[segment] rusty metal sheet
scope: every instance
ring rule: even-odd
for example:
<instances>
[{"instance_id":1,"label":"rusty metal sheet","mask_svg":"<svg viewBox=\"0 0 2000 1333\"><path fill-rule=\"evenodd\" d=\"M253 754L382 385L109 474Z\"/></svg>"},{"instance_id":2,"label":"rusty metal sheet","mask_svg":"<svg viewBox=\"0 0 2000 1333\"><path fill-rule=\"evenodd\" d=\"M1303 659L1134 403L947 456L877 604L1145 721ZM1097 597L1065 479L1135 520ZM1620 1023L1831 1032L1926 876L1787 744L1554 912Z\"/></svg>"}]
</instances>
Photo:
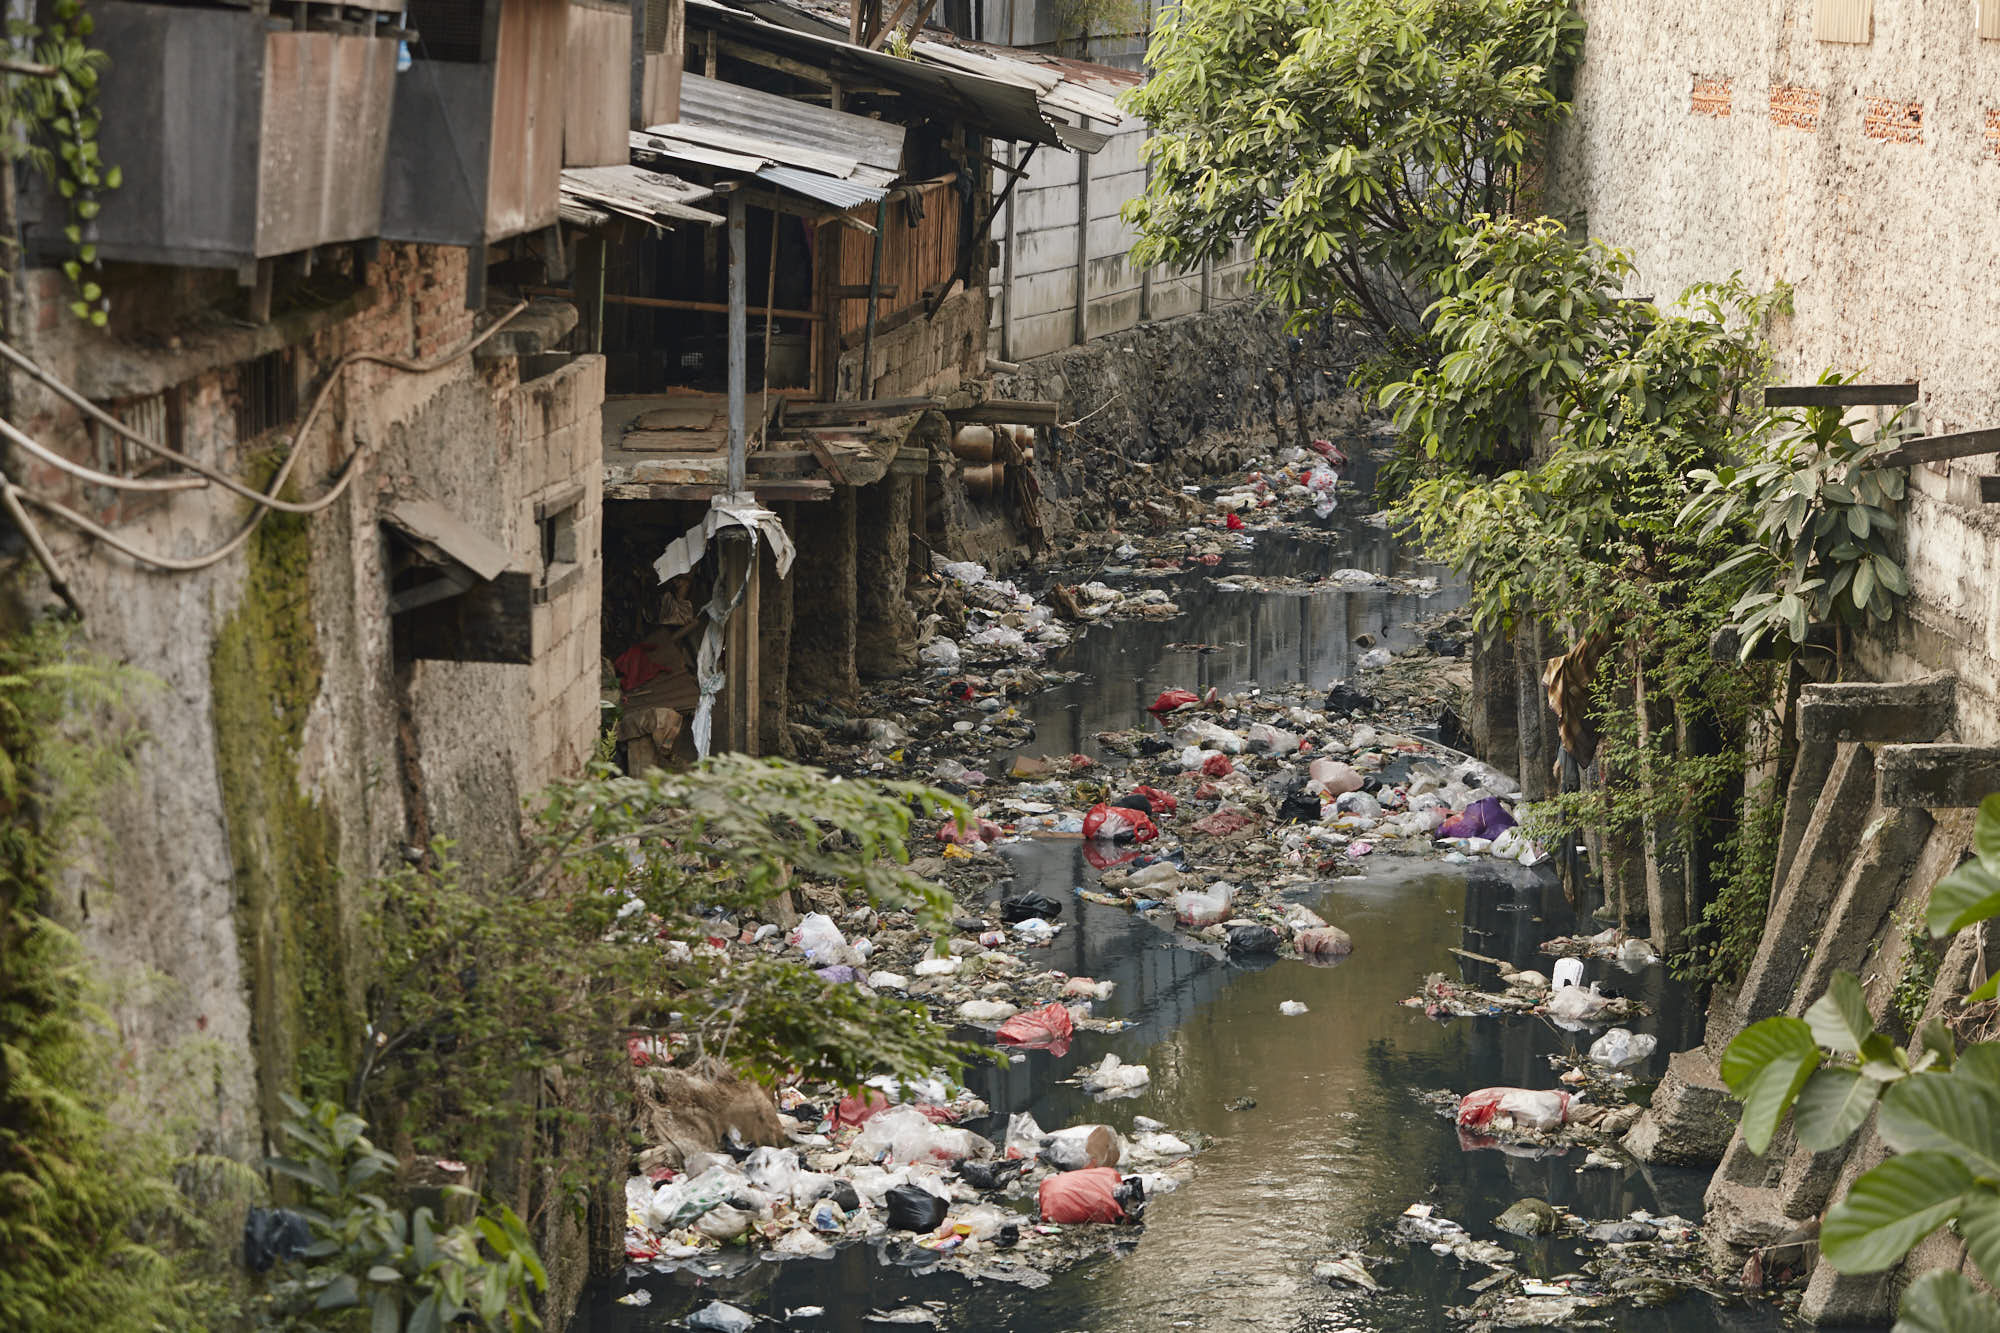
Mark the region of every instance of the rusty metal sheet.
<instances>
[{"instance_id":1,"label":"rusty metal sheet","mask_svg":"<svg viewBox=\"0 0 2000 1333\"><path fill-rule=\"evenodd\" d=\"M261 257L290 253L318 245L363 239L380 233L383 181L398 45L391 39L316 32L272 32L265 35L265 70L261 108L255 251Z\"/></svg>"},{"instance_id":2,"label":"rusty metal sheet","mask_svg":"<svg viewBox=\"0 0 2000 1333\"><path fill-rule=\"evenodd\" d=\"M485 211L485 240L494 241L553 225L559 209L569 0L502 0L497 51L493 69L492 128Z\"/></svg>"},{"instance_id":3,"label":"rusty metal sheet","mask_svg":"<svg viewBox=\"0 0 2000 1333\"><path fill-rule=\"evenodd\" d=\"M630 160L627 139L630 123L632 8L605 0L571 0L566 67L566 105L563 129L563 166L586 167L624 164Z\"/></svg>"},{"instance_id":4,"label":"rusty metal sheet","mask_svg":"<svg viewBox=\"0 0 2000 1333\"><path fill-rule=\"evenodd\" d=\"M906 129L900 124L834 110L687 72L683 79L679 120L685 128L712 127L757 140L802 149L811 154L849 160L883 172L885 182L900 174ZM778 160L824 172L830 169L802 158L785 157Z\"/></svg>"}]
</instances>

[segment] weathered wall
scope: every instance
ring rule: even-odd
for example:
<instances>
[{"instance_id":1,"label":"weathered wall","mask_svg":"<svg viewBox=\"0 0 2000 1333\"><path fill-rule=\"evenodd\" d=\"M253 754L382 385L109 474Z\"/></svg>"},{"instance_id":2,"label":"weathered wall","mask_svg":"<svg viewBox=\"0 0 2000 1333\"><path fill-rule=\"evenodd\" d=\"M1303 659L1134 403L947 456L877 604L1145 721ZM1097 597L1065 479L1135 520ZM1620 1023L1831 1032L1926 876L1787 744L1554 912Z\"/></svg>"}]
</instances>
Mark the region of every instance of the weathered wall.
<instances>
[{"instance_id":1,"label":"weathered wall","mask_svg":"<svg viewBox=\"0 0 2000 1333\"><path fill-rule=\"evenodd\" d=\"M1701 0L1670 7L1628 0L1592 0L1574 121L1559 134L1550 175L1551 209L1636 256L1635 290L1658 298L1740 270L1751 285L1793 284L1797 311L1775 329L1779 381L1807 381L1828 367L1879 381L1921 380L1920 420L1926 434L2000 425L2000 384L1990 372L2000 341L2000 214L1991 205L2000 177L2000 42L1979 39L1976 5L1877 0L1871 42L1851 44L1815 40L1812 4ZM1914 468L1904 532L1915 596L1890 633L1865 646L1862 661L1881 680L1936 666L1961 672L1960 727L1973 740L2000 734L2000 522L1978 504L1975 477L1993 464L1977 459Z\"/></svg>"},{"instance_id":2,"label":"weathered wall","mask_svg":"<svg viewBox=\"0 0 2000 1333\"><path fill-rule=\"evenodd\" d=\"M106 801L100 885L78 879L72 906L93 949L115 974L159 979L120 996L114 1010L135 1070L173 1079L210 1148L254 1154L277 1093L300 1082L326 1092L359 1042L366 955L357 931L363 888L421 830L457 838L468 860L501 863L517 843L521 796L586 759L596 731L600 360L589 356L524 386L511 359L457 362L425 376L364 364L345 373L300 455L293 492L315 497L357 448L367 463L345 496L319 515L269 520L245 549L198 573L152 572L54 523L48 530L85 610L87 645L158 682L134 694L134 718L148 733L135 778ZM267 476L286 446L288 424L239 440L240 362L286 345L296 349L301 408L343 355L361 350L427 359L462 342L480 321L463 309L464 252L387 246L358 295L316 311L307 305L254 329L207 313L200 284L169 277L133 294L111 334L93 333L51 311L64 296L59 274L29 273L31 351L54 373L102 400L169 390L178 394L188 453L253 482ZM391 641L381 508L392 495L424 494L511 552L511 567L541 574L536 500L581 485L576 576L535 612L532 667L422 661L406 668L407 726ZM186 557L217 547L239 524L245 504L206 488L121 511L33 466L23 484L115 518L117 535L144 550ZM42 441L99 462L74 413L48 393L20 384L15 418ZM206 1063L196 1079L171 1074L193 1042ZM421 801L406 803L404 754L415 753Z\"/></svg>"},{"instance_id":3,"label":"weathered wall","mask_svg":"<svg viewBox=\"0 0 2000 1333\"><path fill-rule=\"evenodd\" d=\"M1147 179L1141 149L1149 131L1133 117L1094 156L1039 148L993 225L1002 260L991 271L992 348L996 356L1015 361L1039 357L1099 336L1212 307L1249 295L1247 249L1203 272L1179 273L1160 265L1147 272L1132 264L1129 252L1138 235L1119 215L1123 203L1144 193ZM1001 145L998 154L1011 165L1024 160L1025 148ZM1083 338L1078 339L1080 282ZM1086 258L1079 271L1079 248Z\"/></svg>"}]
</instances>

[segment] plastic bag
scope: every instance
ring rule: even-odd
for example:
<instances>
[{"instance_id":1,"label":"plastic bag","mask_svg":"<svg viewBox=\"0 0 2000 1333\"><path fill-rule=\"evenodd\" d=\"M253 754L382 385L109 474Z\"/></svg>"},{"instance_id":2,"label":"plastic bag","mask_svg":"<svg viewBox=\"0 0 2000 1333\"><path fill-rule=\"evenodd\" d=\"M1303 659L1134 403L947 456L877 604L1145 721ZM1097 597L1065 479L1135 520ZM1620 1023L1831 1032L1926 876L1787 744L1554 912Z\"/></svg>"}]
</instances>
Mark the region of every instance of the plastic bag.
<instances>
[{"instance_id":1,"label":"plastic bag","mask_svg":"<svg viewBox=\"0 0 2000 1333\"><path fill-rule=\"evenodd\" d=\"M705 1330L709 1333L746 1333L755 1325L755 1317L748 1312L718 1300L714 1301L687 1316L686 1325L689 1329Z\"/></svg>"},{"instance_id":2,"label":"plastic bag","mask_svg":"<svg viewBox=\"0 0 2000 1333\"><path fill-rule=\"evenodd\" d=\"M922 646L918 653L919 661L925 665L949 671L956 671L961 665L962 655L959 645L951 638L939 637Z\"/></svg>"},{"instance_id":3,"label":"plastic bag","mask_svg":"<svg viewBox=\"0 0 2000 1333\"><path fill-rule=\"evenodd\" d=\"M1011 1115L1004 1140L1005 1153L1010 1157L1032 1158L1036 1154L1047 1137L1031 1113L1022 1112Z\"/></svg>"},{"instance_id":4,"label":"plastic bag","mask_svg":"<svg viewBox=\"0 0 2000 1333\"><path fill-rule=\"evenodd\" d=\"M1158 837L1158 828L1149 817L1135 810L1099 803L1086 814L1083 826L1083 834L1086 839L1122 842L1149 842Z\"/></svg>"},{"instance_id":5,"label":"plastic bag","mask_svg":"<svg viewBox=\"0 0 2000 1333\"><path fill-rule=\"evenodd\" d=\"M1174 896L1173 905L1177 918L1182 924L1198 929L1220 922L1228 915L1233 898L1233 887L1226 885L1216 885L1204 890L1183 890Z\"/></svg>"},{"instance_id":6,"label":"plastic bag","mask_svg":"<svg viewBox=\"0 0 2000 1333\"><path fill-rule=\"evenodd\" d=\"M1301 930L1294 941L1301 953L1311 956L1322 957L1343 956L1352 952L1353 945L1350 935L1340 928L1328 926Z\"/></svg>"},{"instance_id":7,"label":"plastic bag","mask_svg":"<svg viewBox=\"0 0 2000 1333\"><path fill-rule=\"evenodd\" d=\"M1019 1013L1017 1006L1001 1001L975 999L959 1004L955 1015L961 1021L977 1024L999 1023Z\"/></svg>"},{"instance_id":8,"label":"plastic bag","mask_svg":"<svg viewBox=\"0 0 2000 1333\"><path fill-rule=\"evenodd\" d=\"M1393 662L1393 655L1385 648L1378 647L1370 650L1362 655L1357 665L1361 670L1373 670L1385 668Z\"/></svg>"},{"instance_id":9,"label":"plastic bag","mask_svg":"<svg viewBox=\"0 0 2000 1333\"><path fill-rule=\"evenodd\" d=\"M1275 954L1281 946L1282 941L1276 932L1263 925L1248 924L1230 927L1225 945L1231 954L1260 955Z\"/></svg>"},{"instance_id":10,"label":"plastic bag","mask_svg":"<svg viewBox=\"0 0 2000 1333\"><path fill-rule=\"evenodd\" d=\"M894 1230L904 1230L922 1233L934 1230L944 1221L948 1211L947 1201L914 1184L903 1184L890 1189L885 1196L887 1226Z\"/></svg>"},{"instance_id":11,"label":"plastic bag","mask_svg":"<svg viewBox=\"0 0 2000 1333\"><path fill-rule=\"evenodd\" d=\"M1083 1091L1095 1095L1133 1093L1150 1083L1150 1071L1146 1065L1125 1064L1114 1054L1107 1054L1099 1065L1086 1074L1082 1082Z\"/></svg>"},{"instance_id":12,"label":"plastic bag","mask_svg":"<svg viewBox=\"0 0 2000 1333\"><path fill-rule=\"evenodd\" d=\"M1158 716L1163 716L1178 709L1197 704L1200 698L1192 692L1184 689L1170 689L1162 692L1146 710Z\"/></svg>"},{"instance_id":13,"label":"plastic bag","mask_svg":"<svg viewBox=\"0 0 2000 1333\"><path fill-rule=\"evenodd\" d=\"M1322 794L1336 798L1351 792L1358 792L1364 784L1362 776L1349 765L1332 759L1321 758L1312 760L1308 767L1309 781L1317 786Z\"/></svg>"},{"instance_id":14,"label":"plastic bag","mask_svg":"<svg viewBox=\"0 0 2000 1333\"><path fill-rule=\"evenodd\" d=\"M835 959L846 946L846 940L832 919L816 911L803 917L789 937L790 944L804 951L809 960L828 961Z\"/></svg>"},{"instance_id":15,"label":"plastic bag","mask_svg":"<svg viewBox=\"0 0 2000 1333\"><path fill-rule=\"evenodd\" d=\"M1378 819L1382 812L1380 803L1370 794L1357 790L1352 790L1339 796L1334 805L1337 814L1356 816L1365 819Z\"/></svg>"},{"instance_id":16,"label":"plastic bag","mask_svg":"<svg viewBox=\"0 0 2000 1333\"><path fill-rule=\"evenodd\" d=\"M745 1185L742 1175L730 1167L715 1166L694 1177L688 1177L663 1185L656 1189L645 1211L645 1223L654 1232L666 1232L688 1225L712 1209L725 1203Z\"/></svg>"},{"instance_id":17,"label":"plastic bag","mask_svg":"<svg viewBox=\"0 0 2000 1333\"><path fill-rule=\"evenodd\" d=\"M1260 752L1266 751L1278 755L1289 754L1299 750L1301 742L1297 735L1283 731L1266 723L1253 723L1248 730L1246 744L1250 750Z\"/></svg>"},{"instance_id":18,"label":"plastic bag","mask_svg":"<svg viewBox=\"0 0 2000 1333\"><path fill-rule=\"evenodd\" d=\"M1517 821L1505 808L1498 797L1485 797L1468 805L1461 814L1445 822L1437 832L1440 838L1476 838L1493 839L1506 830L1515 826Z\"/></svg>"},{"instance_id":19,"label":"plastic bag","mask_svg":"<svg viewBox=\"0 0 2000 1333\"><path fill-rule=\"evenodd\" d=\"M1175 733L1175 739L1185 745L1191 745L1232 755L1241 754L1245 747L1244 739L1236 733L1205 719L1195 719Z\"/></svg>"},{"instance_id":20,"label":"plastic bag","mask_svg":"<svg viewBox=\"0 0 2000 1333\"><path fill-rule=\"evenodd\" d=\"M1172 862L1159 861L1152 864L1135 869L1129 873L1126 882L1128 888L1145 890L1152 896L1160 896L1177 888L1180 880L1180 871Z\"/></svg>"},{"instance_id":21,"label":"plastic bag","mask_svg":"<svg viewBox=\"0 0 2000 1333\"><path fill-rule=\"evenodd\" d=\"M1178 805L1177 798L1169 793L1150 786L1141 785L1134 788L1133 795L1145 800L1154 818L1173 816L1177 811Z\"/></svg>"},{"instance_id":22,"label":"plastic bag","mask_svg":"<svg viewBox=\"0 0 2000 1333\"><path fill-rule=\"evenodd\" d=\"M937 1124L914 1106L898 1106L871 1117L851 1146L857 1157L872 1161L887 1153L891 1162L950 1164L969 1158L983 1159L992 1155L992 1144L980 1136L962 1128Z\"/></svg>"},{"instance_id":23,"label":"plastic bag","mask_svg":"<svg viewBox=\"0 0 2000 1333\"><path fill-rule=\"evenodd\" d=\"M962 826L954 820L947 819L940 827L937 834L938 841L946 844L967 845L975 843L990 844L999 840L1003 835L1003 831L998 823L989 819L975 819Z\"/></svg>"},{"instance_id":24,"label":"plastic bag","mask_svg":"<svg viewBox=\"0 0 2000 1333\"><path fill-rule=\"evenodd\" d=\"M1218 752L1210 754L1199 763L1202 773L1211 778L1221 778L1229 776L1234 770L1233 762L1227 754Z\"/></svg>"},{"instance_id":25,"label":"plastic bag","mask_svg":"<svg viewBox=\"0 0 2000 1333\"><path fill-rule=\"evenodd\" d=\"M940 566L938 572L964 585L974 585L986 582L989 576L986 567L971 561L945 563Z\"/></svg>"},{"instance_id":26,"label":"plastic bag","mask_svg":"<svg viewBox=\"0 0 2000 1333\"><path fill-rule=\"evenodd\" d=\"M1614 1070L1643 1061L1652 1055L1657 1045L1657 1038L1651 1034L1635 1034L1626 1028L1612 1028L1594 1042L1589 1049L1589 1057L1593 1062Z\"/></svg>"},{"instance_id":27,"label":"plastic bag","mask_svg":"<svg viewBox=\"0 0 2000 1333\"><path fill-rule=\"evenodd\" d=\"M1058 1054L1065 1054L1074 1030L1073 1020L1067 1009L1059 1003L1052 1002L1037 1009L1019 1014L1003 1023L998 1032L998 1040L1004 1044L1052 1049Z\"/></svg>"},{"instance_id":28,"label":"plastic bag","mask_svg":"<svg viewBox=\"0 0 2000 1333\"><path fill-rule=\"evenodd\" d=\"M1571 1095L1565 1092L1502 1087L1492 1087L1469 1093L1460 1100L1456 1121L1461 1127L1502 1129L1513 1128L1545 1133L1559 1128L1565 1123Z\"/></svg>"},{"instance_id":29,"label":"plastic bag","mask_svg":"<svg viewBox=\"0 0 2000 1333\"><path fill-rule=\"evenodd\" d=\"M1326 928L1328 924L1319 914L1301 903L1288 904L1284 912L1283 919L1286 925L1297 931Z\"/></svg>"},{"instance_id":30,"label":"plastic bag","mask_svg":"<svg viewBox=\"0 0 2000 1333\"><path fill-rule=\"evenodd\" d=\"M299 1213L287 1208L250 1208L245 1219L243 1234L244 1264L254 1272L261 1273L268 1271L274 1263L299 1257L314 1241L309 1220Z\"/></svg>"},{"instance_id":31,"label":"plastic bag","mask_svg":"<svg viewBox=\"0 0 2000 1333\"><path fill-rule=\"evenodd\" d=\"M1058 900L1040 893L1027 892L1002 897L999 907L1001 919L1011 923L1036 918L1055 918L1061 916L1062 904Z\"/></svg>"},{"instance_id":32,"label":"plastic bag","mask_svg":"<svg viewBox=\"0 0 2000 1333\"><path fill-rule=\"evenodd\" d=\"M1556 990L1546 1005L1546 1011L1553 1017L1574 1022L1588 1022L1599 1017L1610 1002L1610 998L1599 993L1597 982L1587 989L1579 985L1564 986Z\"/></svg>"},{"instance_id":33,"label":"plastic bag","mask_svg":"<svg viewBox=\"0 0 2000 1333\"><path fill-rule=\"evenodd\" d=\"M1117 1199L1121 1178L1116 1169L1101 1167L1068 1172L1044 1178L1038 1189L1038 1212L1044 1222L1062 1224L1111 1223L1122 1222L1127 1214Z\"/></svg>"},{"instance_id":34,"label":"plastic bag","mask_svg":"<svg viewBox=\"0 0 2000 1333\"><path fill-rule=\"evenodd\" d=\"M793 1198L801 1177L808 1174L803 1170L795 1151L766 1146L754 1149L741 1165L744 1177L752 1187L766 1194L787 1199Z\"/></svg>"},{"instance_id":35,"label":"plastic bag","mask_svg":"<svg viewBox=\"0 0 2000 1333\"><path fill-rule=\"evenodd\" d=\"M1116 1132L1106 1125L1078 1125L1049 1134L1041 1150L1041 1156L1060 1171L1073 1171L1096 1167L1117 1166L1121 1156L1121 1143Z\"/></svg>"}]
</instances>

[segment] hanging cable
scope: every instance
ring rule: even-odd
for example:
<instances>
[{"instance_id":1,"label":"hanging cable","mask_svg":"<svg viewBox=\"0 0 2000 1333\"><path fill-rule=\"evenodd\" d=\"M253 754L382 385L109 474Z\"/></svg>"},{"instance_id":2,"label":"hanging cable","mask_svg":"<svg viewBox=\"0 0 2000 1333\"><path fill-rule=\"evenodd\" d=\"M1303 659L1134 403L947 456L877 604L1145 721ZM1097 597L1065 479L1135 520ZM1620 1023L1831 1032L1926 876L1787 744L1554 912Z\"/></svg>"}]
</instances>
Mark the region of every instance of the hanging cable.
<instances>
[{"instance_id":1,"label":"hanging cable","mask_svg":"<svg viewBox=\"0 0 2000 1333\"><path fill-rule=\"evenodd\" d=\"M182 558L162 556L139 550L80 513L56 501L14 486L18 497L140 563L165 572L194 572L220 563L247 542L267 513L313 514L334 504L365 466L362 449L350 454L332 486L323 494L308 502L290 502L277 499L303 450L303 443L345 370L354 365L370 362L415 375L430 373L465 357L497 333L529 304L520 301L485 330L428 363L372 352L349 353L333 366L291 441L291 448L264 491L258 491L141 436L41 370L19 352L0 341L0 353L127 438L216 482L252 501L257 506L233 536L221 546L198 557Z\"/></svg>"},{"instance_id":2,"label":"hanging cable","mask_svg":"<svg viewBox=\"0 0 2000 1333\"><path fill-rule=\"evenodd\" d=\"M122 490L146 492L160 492L207 488L210 483L207 478L198 476L180 476L164 478L127 478L101 472L73 461L39 443L0 417L0 434L31 455L87 483Z\"/></svg>"}]
</instances>

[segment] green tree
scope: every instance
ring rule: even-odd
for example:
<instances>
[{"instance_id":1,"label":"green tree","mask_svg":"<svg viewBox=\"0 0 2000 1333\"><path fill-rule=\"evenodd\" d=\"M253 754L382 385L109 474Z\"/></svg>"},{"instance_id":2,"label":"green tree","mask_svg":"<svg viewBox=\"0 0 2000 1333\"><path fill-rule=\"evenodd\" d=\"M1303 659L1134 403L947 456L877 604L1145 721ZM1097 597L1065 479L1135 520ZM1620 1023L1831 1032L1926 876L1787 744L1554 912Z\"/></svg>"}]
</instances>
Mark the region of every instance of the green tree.
<instances>
[{"instance_id":1,"label":"green tree","mask_svg":"<svg viewBox=\"0 0 2000 1333\"><path fill-rule=\"evenodd\" d=\"M1742 1131L1751 1150L1763 1153L1789 1110L1798 1143L1816 1152L1836 1148L1857 1134L1871 1110L1877 1110L1876 1131L1895 1155L1861 1175L1825 1215L1820 1238L1822 1256L1842 1273L1878 1272L1900 1263L1919 1242L1945 1224L1952 1225L1988 1283L2000 1283L2000 1042L1975 1042L1961 1049L1947 1025L1933 1018L1906 1047L1876 1029L1859 981L1842 971L1802 1019L1778 1015L1745 1028L1725 1051L1720 1072L1743 1106ZM2000 794L1983 801L1974 829L1974 857L1940 880L1931 892L1925 920L1934 939L1955 934L2000 916ZM1897 1329L1910 1333L2000 1328L2000 1306L1959 1272L1942 1270L1921 1274L1904 1295ZM1992 999L2000 986L2000 971L1963 999L1966 1005Z\"/></svg>"},{"instance_id":2,"label":"green tree","mask_svg":"<svg viewBox=\"0 0 2000 1333\"><path fill-rule=\"evenodd\" d=\"M1134 262L1187 266L1229 254L1246 239L1253 254L1252 282L1299 321L1341 316L1398 341L1421 337L1434 283L1457 259L1455 244L1470 218L1515 209L1527 183L1529 164L1548 129L1568 112L1557 85L1580 52L1583 26L1568 0L1184 0L1164 13L1148 54L1155 74L1126 101L1151 126L1149 189L1124 210L1140 231Z\"/></svg>"}]
</instances>

